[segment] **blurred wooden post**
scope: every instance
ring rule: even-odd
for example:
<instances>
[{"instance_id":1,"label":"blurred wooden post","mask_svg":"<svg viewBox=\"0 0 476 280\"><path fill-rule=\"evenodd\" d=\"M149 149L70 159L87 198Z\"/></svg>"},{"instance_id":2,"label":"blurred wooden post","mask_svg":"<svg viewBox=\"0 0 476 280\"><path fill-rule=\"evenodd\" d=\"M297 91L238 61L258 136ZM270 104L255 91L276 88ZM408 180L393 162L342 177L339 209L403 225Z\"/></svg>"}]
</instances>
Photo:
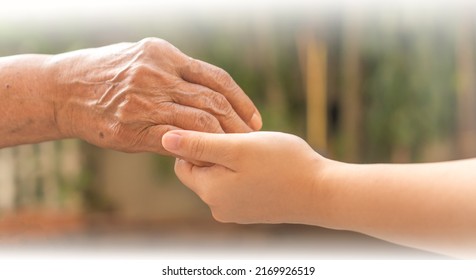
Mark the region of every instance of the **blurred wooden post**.
<instances>
[{"instance_id":1,"label":"blurred wooden post","mask_svg":"<svg viewBox=\"0 0 476 280\"><path fill-rule=\"evenodd\" d=\"M54 142L46 142L38 145L39 150L38 157L38 177L42 182L42 197L37 199L42 199L41 203L49 209L59 209L59 192L58 171L55 162L57 158L57 152Z\"/></svg>"},{"instance_id":2,"label":"blurred wooden post","mask_svg":"<svg viewBox=\"0 0 476 280\"><path fill-rule=\"evenodd\" d=\"M275 33L273 29L276 28L272 21L272 18L268 15L259 14L256 19L257 21L255 31L255 47L253 51L257 61L257 66L262 68L264 75L265 92L267 108L266 109L269 113L271 124L267 124L273 128L277 123L280 128L285 123L288 113L288 107L286 95L280 78L277 70L279 69L278 58L279 48L274 44L269 44L269 42L273 42L274 40Z\"/></svg>"},{"instance_id":3,"label":"blurred wooden post","mask_svg":"<svg viewBox=\"0 0 476 280\"><path fill-rule=\"evenodd\" d=\"M343 84L343 91L340 97L340 106L342 110L342 121L344 160L355 162L359 160L360 154L362 119L360 79L360 21L359 14L354 9L350 9L344 21L343 40L343 62L342 66L344 79Z\"/></svg>"},{"instance_id":4,"label":"blurred wooden post","mask_svg":"<svg viewBox=\"0 0 476 280\"><path fill-rule=\"evenodd\" d=\"M82 167L81 154L81 148L78 140L65 140L59 145L52 141L34 145L24 145L19 147L0 149L0 214L4 211L11 211L16 209L25 210L39 210L43 209L61 211L65 210L69 212L81 210L82 201L81 192L75 188L79 182Z\"/></svg>"},{"instance_id":5,"label":"blurred wooden post","mask_svg":"<svg viewBox=\"0 0 476 280\"><path fill-rule=\"evenodd\" d=\"M471 12L467 11L463 11L458 24L456 53L457 63L457 114L457 144L460 157L468 157L476 155L476 88L475 79L476 79L474 46L474 19Z\"/></svg>"},{"instance_id":6,"label":"blurred wooden post","mask_svg":"<svg viewBox=\"0 0 476 280\"><path fill-rule=\"evenodd\" d=\"M327 151L327 51L325 43L322 41L318 41L313 35L307 35L303 44L305 49L305 55L303 63L305 70L306 96L307 98L307 141L312 147L317 149L321 152Z\"/></svg>"},{"instance_id":7,"label":"blurred wooden post","mask_svg":"<svg viewBox=\"0 0 476 280\"><path fill-rule=\"evenodd\" d=\"M16 179L15 177L17 192L18 194L15 201L16 205L21 208L27 206L36 206L35 191L37 180L37 167L37 159L35 153L35 149L34 145L25 145L17 148L17 153L16 155L17 159L15 163Z\"/></svg>"},{"instance_id":8,"label":"blurred wooden post","mask_svg":"<svg viewBox=\"0 0 476 280\"><path fill-rule=\"evenodd\" d=\"M81 144L79 140L73 139L70 139L61 141L61 148L58 153L58 170L56 171L59 175L59 182L62 186L63 195L59 195L58 199L61 206L73 212L80 212L83 202L80 192L76 189L70 189L79 184L81 175L81 171L84 165L81 153L82 153ZM69 188L66 191L65 188ZM62 190L58 190L59 193Z\"/></svg>"},{"instance_id":9,"label":"blurred wooden post","mask_svg":"<svg viewBox=\"0 0 476 280\"><path fill-rule=\"evenodd\" d=\"M4 149L0 149L0 214L4 211L12 210L15 205L15 176L14 161L13 148L6 148Z\"/></svg>"}]
</instances>

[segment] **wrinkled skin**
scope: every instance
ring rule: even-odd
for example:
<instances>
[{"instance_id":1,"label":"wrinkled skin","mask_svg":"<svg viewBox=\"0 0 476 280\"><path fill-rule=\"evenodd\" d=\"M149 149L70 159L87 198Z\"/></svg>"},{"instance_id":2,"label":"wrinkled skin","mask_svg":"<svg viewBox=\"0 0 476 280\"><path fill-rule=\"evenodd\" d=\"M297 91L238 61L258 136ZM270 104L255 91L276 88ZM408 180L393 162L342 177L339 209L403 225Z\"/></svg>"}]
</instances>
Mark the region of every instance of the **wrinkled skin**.
<instances>
[{"instance_id":1,"label":"wrinkled skin","mask_svg":"<svg viewBox=\"0 0 476 280\"><path fill-rule=\"evenodd\" d=\"M184 129L218 133L250 132L261 128L261 119L256 108L248 97L224 70L204 62L190 58L166 41L154 38L148 38L136 43L122 43L99 48L81 50L52 57L47 65L53 69L55 101L54 108L55 121L61 134L66 137L80 138L98 146L128 152L154 152L162 154L168 154L161 145L161 136L169 130Z\"/></svg>"}]
</instances>

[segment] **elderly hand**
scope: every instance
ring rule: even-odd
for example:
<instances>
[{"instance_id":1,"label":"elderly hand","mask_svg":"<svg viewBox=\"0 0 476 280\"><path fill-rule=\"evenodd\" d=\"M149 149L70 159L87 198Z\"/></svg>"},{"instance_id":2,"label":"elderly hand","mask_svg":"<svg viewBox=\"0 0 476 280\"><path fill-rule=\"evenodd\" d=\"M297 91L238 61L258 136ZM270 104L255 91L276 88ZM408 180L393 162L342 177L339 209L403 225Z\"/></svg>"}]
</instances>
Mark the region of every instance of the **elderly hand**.
<instances>
[{"instance_id":1,"label":"elderly hand","mask_svg":"<svg viewBox=\"0 0 476 280\"><path fill-rule=\"evenodd\" d=\"M124 43L98 48L81 50L52 57L47 65L53 69L53 90L56 99L54 111L55 120L62 135L66 137L78 137L98 146L128 152L140 152L147 151L167 154L161 144L161 136L169 130L183 129L217 133L228 132L248 132L261 129L261 118L258 111L251 101L229 75L222 69L187 56L169 43L160 39L149 38L136 43Z\"/></svg>"}]
</instances>

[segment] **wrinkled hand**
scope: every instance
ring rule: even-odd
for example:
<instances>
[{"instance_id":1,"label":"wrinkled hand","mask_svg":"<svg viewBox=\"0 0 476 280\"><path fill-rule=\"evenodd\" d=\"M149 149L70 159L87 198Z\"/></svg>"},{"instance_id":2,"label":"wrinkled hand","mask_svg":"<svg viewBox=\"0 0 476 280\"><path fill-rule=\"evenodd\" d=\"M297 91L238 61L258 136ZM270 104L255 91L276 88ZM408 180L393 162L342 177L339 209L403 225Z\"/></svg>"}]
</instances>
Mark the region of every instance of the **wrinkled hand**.
<instances>
[{"instance_id":1,"label":"wrinkled hand","mask_svg":"<svg viewBox=\"0 0 476 280\"><path fill-rule=\"evenodd\" d=\"M82 50L55 56L51 61L54 69L54 91L59 101L55 103L55 120L60 131L67 137L78 137L98 146L128 152L139 152L148 151L166 154L161 144L161 136L169 130L184 129L217 133L228 132L247 132L261 129L261 117L252 102L224 70L201 61L190 58L166 41L159 39L149 38L136 43L124 43L93 49Z\"/></svg>"},{"instance_id":2,"label":"wrinkled hand","mask_svg":"<svg viewBox=\"0 0 476 280\"><path fill-rule=\"evenodd\" d=\"M307 222L306 218L313 214L317 202L312 199L316 197L313 193L319 191L318 179L322 172L325 159L311 149L307 143L298 137L288 134L273 132L258 132L242 134L214 134L189 131L175 131L165 134L162 140L165 148L170 152L181 158L176 160L175 171L179 179L196 193L210 208L215 219L224 222L251 223L282 223ZM213 165L204 167L191 164L192 160L212 163Z\"/></svg>"}]
</instances>

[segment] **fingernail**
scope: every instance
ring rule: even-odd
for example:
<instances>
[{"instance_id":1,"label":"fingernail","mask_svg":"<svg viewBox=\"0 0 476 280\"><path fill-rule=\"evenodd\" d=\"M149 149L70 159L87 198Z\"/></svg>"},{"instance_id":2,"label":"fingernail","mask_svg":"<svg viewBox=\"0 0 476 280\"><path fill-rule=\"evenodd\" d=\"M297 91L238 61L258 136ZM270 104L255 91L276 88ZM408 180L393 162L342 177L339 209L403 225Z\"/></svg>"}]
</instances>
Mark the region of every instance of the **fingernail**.
<instances>
[{"instance_id":1,"label":"fingernail","mask_svg":"<svg viewBox=\"0 0 476 280\"><path fill-rule=\"evenodd\" d=\"M252 129L256 131L261 129L262 127L262 120L260 115L258 114L260 113L255 112L252 117L249 124Z\"/></svg>"},{"instance_id":2,"label":"fingernail","mask_svg":"<svg viewBox=\"0 0 476 280\"><path fill-rule=\"evenodd\" d=\"M179 150L179 147L182 136L176 133L172 132L167 132L162 138L162 144L164 148L170 152L174 152Z\"/></svg>"}]
</instances>

